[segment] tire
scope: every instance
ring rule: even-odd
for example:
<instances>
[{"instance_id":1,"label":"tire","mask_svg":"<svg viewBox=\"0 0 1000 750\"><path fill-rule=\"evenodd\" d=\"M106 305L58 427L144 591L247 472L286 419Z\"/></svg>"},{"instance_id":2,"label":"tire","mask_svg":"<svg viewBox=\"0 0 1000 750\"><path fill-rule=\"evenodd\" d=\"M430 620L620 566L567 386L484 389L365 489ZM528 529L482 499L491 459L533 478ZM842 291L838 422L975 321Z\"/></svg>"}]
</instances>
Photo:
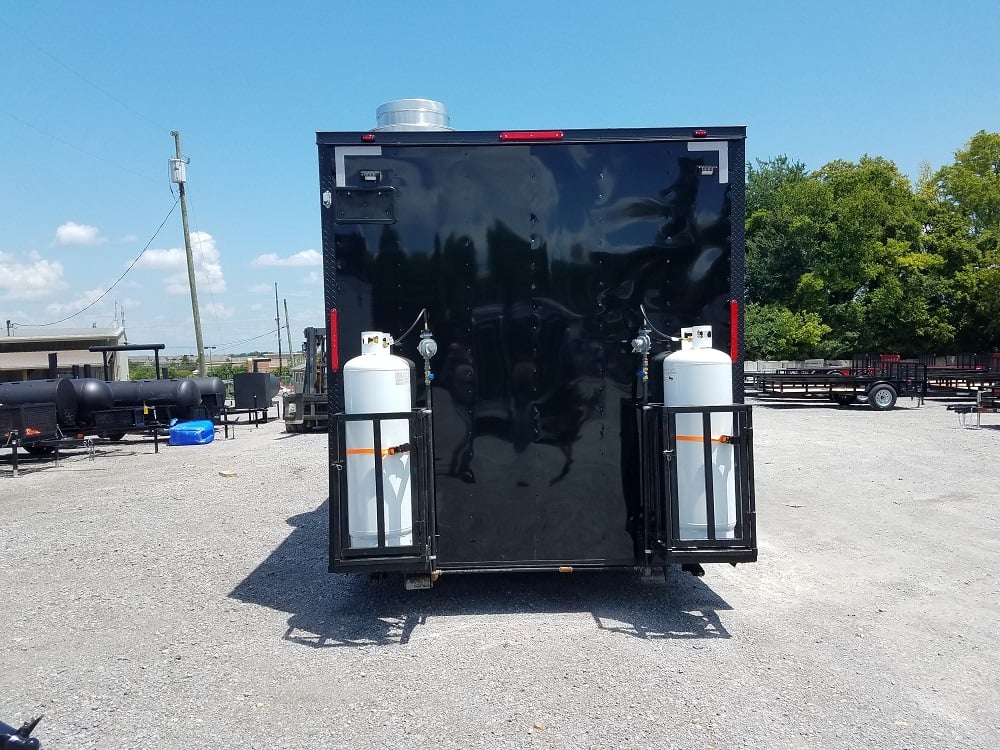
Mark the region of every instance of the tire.
<instances>
[{"instance_id":1,"label":"tire","mask_svg":"<svg viewBox=\"0 0 1000 750\"><path fill-rule=\"evenodd\" d=\"M885 383L876 385L869 390L868 395L869 404L876 410L889 410L895 405L897 398L896 390L891 386Z\"/></svg>"},{"instance_id":2,"label":"tire","mask_svg":"<svg viewBox=\"0 0 1000 750\"><path fill-rule=\"evenodd\" d=\"M108 433L101 436L106 439L113 442L117 442L123 439L126 433L124 432L117 432L115 433Z\"/></svg>"},{"instance_id":3,"label":"tire","mask_svg":"<svg viewBox=\"0 0 1000 750\"><path fill-rule=\"evenodd\" d=\"M55 447L50 445L45 445L33 444L24 446L24 448L30 455L43 455L50 454L55 452Z\"/></svg>"}]
</instances>

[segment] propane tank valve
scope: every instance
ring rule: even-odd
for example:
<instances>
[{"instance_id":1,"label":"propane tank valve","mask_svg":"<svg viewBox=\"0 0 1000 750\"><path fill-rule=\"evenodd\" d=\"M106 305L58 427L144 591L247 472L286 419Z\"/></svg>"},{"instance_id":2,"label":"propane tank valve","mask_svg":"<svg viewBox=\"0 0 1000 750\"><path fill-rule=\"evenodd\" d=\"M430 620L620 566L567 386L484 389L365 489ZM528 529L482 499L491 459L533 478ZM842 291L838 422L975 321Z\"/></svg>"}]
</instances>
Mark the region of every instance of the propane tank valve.
<instances>
[{"instance_id":1,"label":"propane tank valve","mask_svg":"<svg viewBox=\"0 0 1000 750\"><path fill-rule=\"evenodd\" d=\"M642 365L640 371L636 374L642 378L643 382L648 382L648 370L649 354L652 344L650 336L651 328L644 326L639 329L637 336L631 340L632 352L640 354L642 358Z\"/></svg>"},{"instance_id":2,"label":"propane tank valve","mask_svg":"<svg viewBox=\"0 0 1000 750\"><path fill-rule=\"evenodd\" d=\"M420 340L417 348L419 354L424 358L425 385L429 387L434 376L431 370L430 361L432 357L436 355L438 348L433 336L432 330L424 329L420 334Z\"/></svg>"}]
</instances>

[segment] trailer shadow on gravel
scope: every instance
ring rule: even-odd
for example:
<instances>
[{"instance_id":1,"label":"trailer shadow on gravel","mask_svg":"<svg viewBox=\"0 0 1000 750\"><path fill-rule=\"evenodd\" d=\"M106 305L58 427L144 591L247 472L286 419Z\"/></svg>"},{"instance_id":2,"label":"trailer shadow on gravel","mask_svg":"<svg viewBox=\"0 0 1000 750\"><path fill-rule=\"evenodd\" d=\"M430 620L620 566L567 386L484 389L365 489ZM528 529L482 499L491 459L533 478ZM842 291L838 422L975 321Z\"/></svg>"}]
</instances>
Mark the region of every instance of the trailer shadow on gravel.
<instances>
[{"instance_id":1,"label":"trailer shadow on gravel","mask_svg":"<svg viewBox=\"0 0 1000 750\"><path fill-rule=\"evenodd\" d=\"M779 402L763 399L752 402L753 409L765 409L779 411L810 410L824 410L850 412L870 413L874 410L868 403L859 403L842 405L826 400L816 399L812 400L806 399L795 401L786 400ZM911 403L897 402L892 411L910 410L924 408L915 402Z\"/></svg>"},{"instance_id":2,"label":"trailer shadow on gravel","mask_svg":"<svg viewBox=\"0 0 1000 750\"><path fill-rule=\"evenodd\" d=\"M407 644L415 630L433 620L455 616L526 616L588 612L598 630L644 639L707 639L731 637L718 614L732 607L701 580L675 568L647 583L631 572L601 572L565 574L540 573L443 575L431 591L405 591L400 575L377 576L330 574L327 569L328 539L326 501L314 511L287 519L295 530L229 594L233 599L290 613L284 639L313 647L339 647Z\"/></svg>"},{"instance_id":3,"label":"trailer shadow on gravel","mask_svg":"<svg viewBox=\"0 0 1000 750\"><path fill-rule=\"evenodd\" d=\"M0 479L14 479L55 467L58 465L52 456L35 456L22 454L18 455L15 469L15 461L9 453L0 457Z\"/></svg>"},{"instance_id":4,"label":"trailer shadow on gravel","mask_svg":"<svg viewBox=\"0 0 1000 750\"><path fill-rule=\"evenodd\" d=\"M789 411L809 409L811 410L820 409L834 410L857 409L865 409L870 411L870 407L861 404L844 406L828 401L814 400L790 401L786 400L781 402L762 400L755 401L752 405L754 409L764 409Z\"/></svg>"},{"instance_id":5,"label":"trailer shadow on gravel","mask_svg":"<svg viewBox=\"0 0 1000 750\"><path fill-rule=\"evenodd\" d=\"M44 471L82 464L97 464L100 458L111 453L96 446L92 449L85 447L60 448L58 453L54 452L30 453L19 451L16 460L16 477L15 473L15 459L9 447L0 447L0 478L14 478Z\"/></svg>"}]
</instances>

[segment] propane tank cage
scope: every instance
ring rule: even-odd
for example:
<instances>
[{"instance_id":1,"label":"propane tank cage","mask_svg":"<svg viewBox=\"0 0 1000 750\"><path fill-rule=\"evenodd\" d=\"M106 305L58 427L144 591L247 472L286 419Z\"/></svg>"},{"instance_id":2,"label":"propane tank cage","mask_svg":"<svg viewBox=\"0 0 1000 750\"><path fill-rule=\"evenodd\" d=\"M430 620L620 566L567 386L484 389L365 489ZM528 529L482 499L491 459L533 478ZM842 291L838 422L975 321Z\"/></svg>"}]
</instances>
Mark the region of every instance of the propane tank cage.
<instances>
[{"instance_id":1,"label":"propane tank cage","mask_svg":"<svg viewBox=\"0 0 1000 750\"><path fill-rule=\"evenodd\" d=\"M343 560L373 571L387 569L396 571L427 572L432 569L435 536L434 517L431 511L434 488L431 411L418 407L408 412L350 414L340 412L333 416L331 437L337 481L331 492L331 514L341 522L330 526L331 572L337 561ZM347 463L347 427L348 423L368 423L372 426L377 524L377 544L373 547L352 547L350 541ZM412 544L407 546L388 546L387 541L385 498L383 476L383 457L402 448L410 455L411 511ZM409 443L402 446L383 445L381 423L406 419L409 427Z\"/></svg>"},{"instance_id":2,"label":"propane tank cage","mask_svg":"<svg viewBox=\"0 0 1000 750\"><path fill-rule=\"evenodd\" d=\"M757 560L751 407L743 404L711 406L666 406L662 404L649 404L641 407L641 489L646 522L647 539L655 540L655 549L648 550L649 564L700 562L752 562ZM722 438L735 449L736 513L734 534L731 538L717 538L715 519L715 477L712 471L702 471L705 488L706 539L681 538L677 450L678 438L677 415L701 415L702 428L699 437L704 451L703 467L713 467L712 452L713 432L713 415L733 415L733 433Z\"/></svg>"}]
</instances>

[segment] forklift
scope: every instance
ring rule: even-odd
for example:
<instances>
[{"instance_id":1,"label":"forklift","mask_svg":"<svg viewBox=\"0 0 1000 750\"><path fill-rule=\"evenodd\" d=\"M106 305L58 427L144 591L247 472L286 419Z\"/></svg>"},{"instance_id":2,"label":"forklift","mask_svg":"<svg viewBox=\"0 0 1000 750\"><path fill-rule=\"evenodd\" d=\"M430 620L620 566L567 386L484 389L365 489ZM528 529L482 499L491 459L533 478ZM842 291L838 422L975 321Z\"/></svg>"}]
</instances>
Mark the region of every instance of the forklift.
<instances>
[{"instance_id":1,"label":"forklift","mask_svg":"<svg viewBox=\"0 0 1000 750\"><path fill-rule=\"evenodd\" d=\"M328 399L326 388L326 333L324 328L308 327L303 330L304 337L303 348L305 359L303 364L292 368L292 380L293 392L284 395L282 401L282 411L286 432L295 433L327 429Z\"/></svg>"}]
</instances>

